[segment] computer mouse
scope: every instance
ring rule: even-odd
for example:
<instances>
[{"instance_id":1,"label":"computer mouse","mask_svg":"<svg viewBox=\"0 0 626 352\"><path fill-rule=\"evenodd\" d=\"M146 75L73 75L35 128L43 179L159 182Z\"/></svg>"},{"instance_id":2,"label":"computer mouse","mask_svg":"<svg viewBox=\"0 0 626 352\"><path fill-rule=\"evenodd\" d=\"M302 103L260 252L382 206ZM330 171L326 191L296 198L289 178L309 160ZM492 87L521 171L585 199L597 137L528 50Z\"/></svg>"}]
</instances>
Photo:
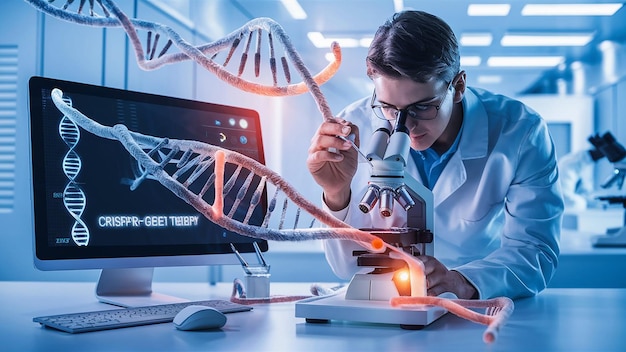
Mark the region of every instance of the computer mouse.
<instances>
[{"instance_id":1,"label":"computer mouse","mask_svg":"<svg viewBox=\"0 0 626 352\"><path fill-rule=\"evenodd\" d=\"M217 329L223 327L227 321L227 317L223 313L212 307L197 305L191 305L184 308L175 315L173 322L176 328L180 330L200 330Z\"/></svg>"}]
</instances>

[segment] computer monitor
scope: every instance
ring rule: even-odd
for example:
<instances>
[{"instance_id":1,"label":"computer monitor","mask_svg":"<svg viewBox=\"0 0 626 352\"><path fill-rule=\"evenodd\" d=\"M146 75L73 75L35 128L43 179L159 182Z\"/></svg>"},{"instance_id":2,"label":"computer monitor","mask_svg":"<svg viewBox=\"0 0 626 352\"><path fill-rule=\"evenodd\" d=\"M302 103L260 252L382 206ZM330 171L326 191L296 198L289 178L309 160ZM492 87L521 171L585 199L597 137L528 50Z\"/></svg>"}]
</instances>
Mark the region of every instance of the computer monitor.
<instances>
[{"instance_id":1,"label":"computer monitor","mask_svg":"<svg viewBox=\"0 0 626 352\"><path fill-rule=\"evenodd\" d=\"M32 190L34 213L34 265L41 270L103 269L95 292L101 301L122 306L138 306L178 300L152 292L153 267L221 265L239 263L232 250L231 242L240 253L252 253L256 241L261 251L268 251L267 242L228 231L216 225L155 180L147 180L131 191L130 183L139 176L138 164L118 141L99 137L80 128L61 113L51 99L52 88L63 90L63 99L85 115L106 127L122 123L131 131L153 136L199 141L239 152L264 164L264 155L259 114L249 109L33 76L29 81ZM264 217L266 206L257 206L249 223L260 226ZM204 197L212 197L211 190ZM265 194L262 205L267 202Z\"/></svg>"}]
</instances>

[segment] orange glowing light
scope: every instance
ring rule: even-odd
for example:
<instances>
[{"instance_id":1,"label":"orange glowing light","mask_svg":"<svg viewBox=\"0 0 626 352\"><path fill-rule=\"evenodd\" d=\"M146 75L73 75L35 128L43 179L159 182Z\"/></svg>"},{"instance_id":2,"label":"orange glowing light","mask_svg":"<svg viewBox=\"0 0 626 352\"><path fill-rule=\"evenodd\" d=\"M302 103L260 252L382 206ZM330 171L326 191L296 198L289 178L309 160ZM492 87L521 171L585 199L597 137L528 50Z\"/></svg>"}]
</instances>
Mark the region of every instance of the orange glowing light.
<instances>
[{"instance_id":1,"label":"orange glowing light","mask_svg":"<svg viewBox=\"0 0 626 352\"><path fill-rule=\"evenodd\" d=\"M409 272L406 270L402 270L398 272L398 279L402 281L409 281L410 277Z\"/></svg>"},{"instance_id":2,"label":"orange glowing light","mask_svg":"<svg viewBox=\"0 0 626 352\"><path fill-rule=\"evenodd\" d=\"M382 249L384 245L384 242L379 238L375 238L371 243L373 249L378 250Z\"/></svg>"}]
</instances>

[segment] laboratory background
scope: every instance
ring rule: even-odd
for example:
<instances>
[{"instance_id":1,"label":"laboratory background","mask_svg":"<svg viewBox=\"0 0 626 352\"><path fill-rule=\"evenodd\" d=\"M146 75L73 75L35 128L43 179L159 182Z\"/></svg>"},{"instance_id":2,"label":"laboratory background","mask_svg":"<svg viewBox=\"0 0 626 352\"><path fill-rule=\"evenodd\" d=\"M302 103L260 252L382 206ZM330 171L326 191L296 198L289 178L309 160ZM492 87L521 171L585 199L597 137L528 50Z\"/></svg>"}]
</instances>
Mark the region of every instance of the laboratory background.
<instances>
[{"instance_id":1,"label":"laboratory background","mask_svg":"<svg viewBox=\"0 0 626 352\"><path fill-rule=\"evenodd\" d=\"M341 44L343 59L337 74L320 87L333 113L337 114L350 102L372 94L373 86L365 72L365 57L368 45L377 27L395 12L404 9L420 9L439 16L450 24L460 43L462 69L467 72L468 85L483 88L519 99L540 113L549 125L560 161L592 149L589 137L610 132L618 144L626 144L626 6L621 2L602 0L578 13L548 14L543 9L536 13L525 5L546 3L542 1L478 1L447 0L435 1L409 0L308 0L290 1L268 0L130 0L117 2L130 17L166 24L195 46L220 39L254 18L269 17L282 25L310 72L320 72L329 62L331 41ZM267 97L244 92L225 83L192 61L181 62L150 71L139 69L126 35L122 29L81 26L44 15L24 0L0 1L0 235L0 281L97 281L98 270L46 272L35 269L33 263L33 215L30 171L28 117L28 81L31 76L39 76L254 109L260 113L267 166L278 173L310 201L321 204L321 193L306 169L307 148L322 116L310 94L281 97ZM598 196L623 194L617 182L607 189L601 185L618 170L619 161L604 157L572 171L579 176L566 191L585 199L567 207L563 223L561 265L549 287L626 287L626 280L622 270L626 262L626 248L596 248L590 245L593 237L624 226L624 206L599 200ZM320 241L270 242L265 258L272 265L272 282L333 282L338 280L326 263ZM154 281L228 282L243 273L238 265L156 268ZM552 0L552 4L582 4L588 2L576 0ZM563 167L562 174L582 166L573 161ZM287 5L299 4L295 10Z\"/></svg>"}]
</instances>

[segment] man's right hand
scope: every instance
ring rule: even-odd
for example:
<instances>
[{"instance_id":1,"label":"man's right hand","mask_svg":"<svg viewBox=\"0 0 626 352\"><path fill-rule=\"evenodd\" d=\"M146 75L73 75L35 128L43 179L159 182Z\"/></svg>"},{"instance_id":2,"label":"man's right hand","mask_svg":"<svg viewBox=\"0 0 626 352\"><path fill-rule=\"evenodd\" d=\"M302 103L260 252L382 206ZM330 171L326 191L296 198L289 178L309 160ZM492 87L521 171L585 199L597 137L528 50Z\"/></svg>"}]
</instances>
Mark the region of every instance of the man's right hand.
<instances>
[{"instance_id":1,"label":"man's right hand","mask_svg":"<svg viewBox=\"0 0 626 352\"><path fill-rule=\"evenodd\" d=\"M325 203L333 211L341 210L349 204L350 198L350 184L356 172L358 164L358 155L349 142L337 137L342 136L347 137L352 134L355 136L354 144L359 145L359 136L358 127L345 120L338 118L332 121L326 121L322 123L311 140L311 145L308 151L307 166L314 179L323 189Z\"/></svg>"}]
</instances>

